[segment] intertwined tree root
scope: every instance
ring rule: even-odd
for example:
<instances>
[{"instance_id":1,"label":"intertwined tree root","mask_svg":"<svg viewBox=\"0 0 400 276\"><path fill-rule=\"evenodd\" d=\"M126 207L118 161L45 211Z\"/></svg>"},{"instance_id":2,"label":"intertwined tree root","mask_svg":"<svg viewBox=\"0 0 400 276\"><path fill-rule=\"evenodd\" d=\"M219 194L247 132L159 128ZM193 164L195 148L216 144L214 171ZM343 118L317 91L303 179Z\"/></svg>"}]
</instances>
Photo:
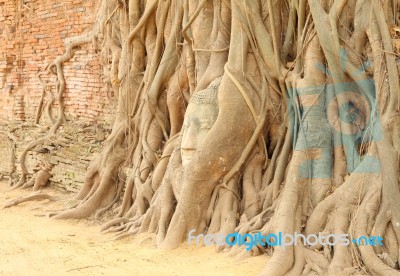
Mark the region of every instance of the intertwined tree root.
<instances>
[{"instance_id":1,"label":"intertwined tree root","mask_svg":"<svg viewBox=\"0 0 400 276\"><path fill-rule=\"evenodd\" d=\"M384 247L354 246L299 246L276 247L262 275L286 275L317 274L344 275L357 274L398 275L399 262L400 225L399 156L400 110L398 56L393 49L390 27L397 23L398 1L357 0L309 1L170 0L122 1L102 0L93 33L69 45L65 54L47 68L57 74L60 108L65 84L61 66L80 43L92 40L101 53L108 81L118 96L118 106L115 123L104 150L90 165L83 188L76 197L79 203L73 208L57 213L54 218L84 218L93 215L97 218L110 209L116 217L104 225L102 231L115 233L115 239L142 232L157 233L157 246L172 250L182 243L190 230L195 229L197 233L260 233L349 234L350 238L373 235L384 237ZM218 97L218 118L201 141L187 166L182 165L182 144L191 118L185 109L195 94L209 89L213 81L220 78ZM54 134L64 118L62 113L47 136L31 143L21 157L22 162L28 151ZM242 247L227 248L232 254L255 255L269 251L258 245L246 253ZM21 181L25 183L26 169L21 161L23 176ZM124 178L122 167L128 174Z\"/></svg>"}]
</instances>

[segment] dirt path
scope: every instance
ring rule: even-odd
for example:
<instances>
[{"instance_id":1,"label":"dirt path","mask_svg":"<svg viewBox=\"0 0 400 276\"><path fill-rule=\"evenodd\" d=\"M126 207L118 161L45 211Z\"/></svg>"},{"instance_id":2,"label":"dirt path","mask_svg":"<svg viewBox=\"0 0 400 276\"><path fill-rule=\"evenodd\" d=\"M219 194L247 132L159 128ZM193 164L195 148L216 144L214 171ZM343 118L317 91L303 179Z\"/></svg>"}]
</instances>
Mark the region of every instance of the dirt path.
<instances>
[{"instance_id":1,"label":"dirt path","mask_svg":"<svg viewBox=\"0 0 400 276\"><path fill-rule=\"evenodd\" d=\"M267 257L262 256L239 261L225 254L216 254L214 247L189 247L185 245L176 250L168 252L155 249L152 239L141 236L134 239L112 242L108 241L109 237L99 233L99 225L89 221L58 221L34 215L42 214L44 210L60 208L58 203L41 203L31 202L7 209L0 209L0 275L131 275L257 275L266 263ZM9 191L6 183L0 183L0 206L4 206L4 201L28 194L28 191Z\"/></svg>"}]
</instances>

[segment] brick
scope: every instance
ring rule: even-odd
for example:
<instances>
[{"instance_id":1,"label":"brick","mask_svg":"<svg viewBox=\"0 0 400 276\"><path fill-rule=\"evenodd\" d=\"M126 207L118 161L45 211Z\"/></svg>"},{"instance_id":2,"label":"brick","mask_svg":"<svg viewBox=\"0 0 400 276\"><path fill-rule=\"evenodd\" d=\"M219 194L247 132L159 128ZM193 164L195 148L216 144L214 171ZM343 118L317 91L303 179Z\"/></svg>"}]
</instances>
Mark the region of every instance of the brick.
<instances>
[{"instance_id":1,"label":"brick","mask_svg":"<svg viewBox=\"0 0 400 276\"><path fill-rule=\"evenodd\" d=\"M90 1L74 0L76 1L38 0L23 0L32 9L33 13L29 18L22 17L18 30L15 20L16 16L15 3L11 1L4 2L0 0L0 3L7 3L2 7L0 6L0 88L2 92L9 85L13 85L14 88L5 93L0 100L0 119L6 119L13 118L21 120L33 117L40 97L41 87L36 75L48 63L64 52L64 42L65 38L81 34L91 27L96 14L95 9ZM76 52L76 58L65 64L64 69L67 85L65 95L66 114L72 116L78 120L89 121L94 121L104 114L110 115L113 111L109 96L113 95L113 91L107 91L102 74L103 69L89 45ZM54 77L44 76L45 82L54 81ZM13 98L17 93L22 93L24 97ZM7 61L5 63L2 53L6 53ZM22 59L20 55L21 49L23 54ZM23 34L22 41L20 36L21 32ZM55 93L54 86L51 90ZM58 106L57 102L54 106Z\"/></svg>"},{"instance_id":2,"label":"brick","mask_svg":"<svg viewBox=\"0 0 400 276\"><path fill-rule=\"evenodd\" d=\"M83 12L87 9L85 7L82 7L74 9L75 12Z\"/></svg>"}]
</instances>

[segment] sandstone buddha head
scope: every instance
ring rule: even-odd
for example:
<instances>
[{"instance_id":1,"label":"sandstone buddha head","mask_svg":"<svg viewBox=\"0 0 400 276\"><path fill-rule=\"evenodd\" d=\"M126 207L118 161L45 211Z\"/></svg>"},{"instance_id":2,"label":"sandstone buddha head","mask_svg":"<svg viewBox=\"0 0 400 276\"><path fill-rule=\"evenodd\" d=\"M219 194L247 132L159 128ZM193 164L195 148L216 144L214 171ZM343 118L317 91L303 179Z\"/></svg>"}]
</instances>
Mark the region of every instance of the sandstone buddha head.
<instances>
[{"instance_id":1,"label":"sandstone buddha head","mask_svg":"<svg viewBox=\"0 0 400 276\"><path fill-rule=\"evenodd\" d=\"M184 167L190 162L197 150L214 124L217 118L219 109L218 106L218 90L222 77L216 79L205 89L194 93L190 99L185 115L182 130L181 155L182 159L182 163Z\"/></svg>"}]
</instances>

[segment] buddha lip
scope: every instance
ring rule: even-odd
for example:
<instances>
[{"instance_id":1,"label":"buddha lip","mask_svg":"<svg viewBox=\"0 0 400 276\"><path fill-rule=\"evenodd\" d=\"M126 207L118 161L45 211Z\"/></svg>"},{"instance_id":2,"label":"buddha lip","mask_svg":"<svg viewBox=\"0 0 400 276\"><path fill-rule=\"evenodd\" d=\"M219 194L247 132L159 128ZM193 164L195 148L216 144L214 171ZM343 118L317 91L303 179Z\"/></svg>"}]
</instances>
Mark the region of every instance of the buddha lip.
<instances>
[{"instance_id":1,"label":"buddha lip","mask_svg":"<svg viewBox=\"0 0 400 276\"><path fill-rule=\"evenodd\" d=\"M182 149L182 153L186 155L194 155L194 154L196 150L194 149Z\"/></svg>"}]
</instances>

